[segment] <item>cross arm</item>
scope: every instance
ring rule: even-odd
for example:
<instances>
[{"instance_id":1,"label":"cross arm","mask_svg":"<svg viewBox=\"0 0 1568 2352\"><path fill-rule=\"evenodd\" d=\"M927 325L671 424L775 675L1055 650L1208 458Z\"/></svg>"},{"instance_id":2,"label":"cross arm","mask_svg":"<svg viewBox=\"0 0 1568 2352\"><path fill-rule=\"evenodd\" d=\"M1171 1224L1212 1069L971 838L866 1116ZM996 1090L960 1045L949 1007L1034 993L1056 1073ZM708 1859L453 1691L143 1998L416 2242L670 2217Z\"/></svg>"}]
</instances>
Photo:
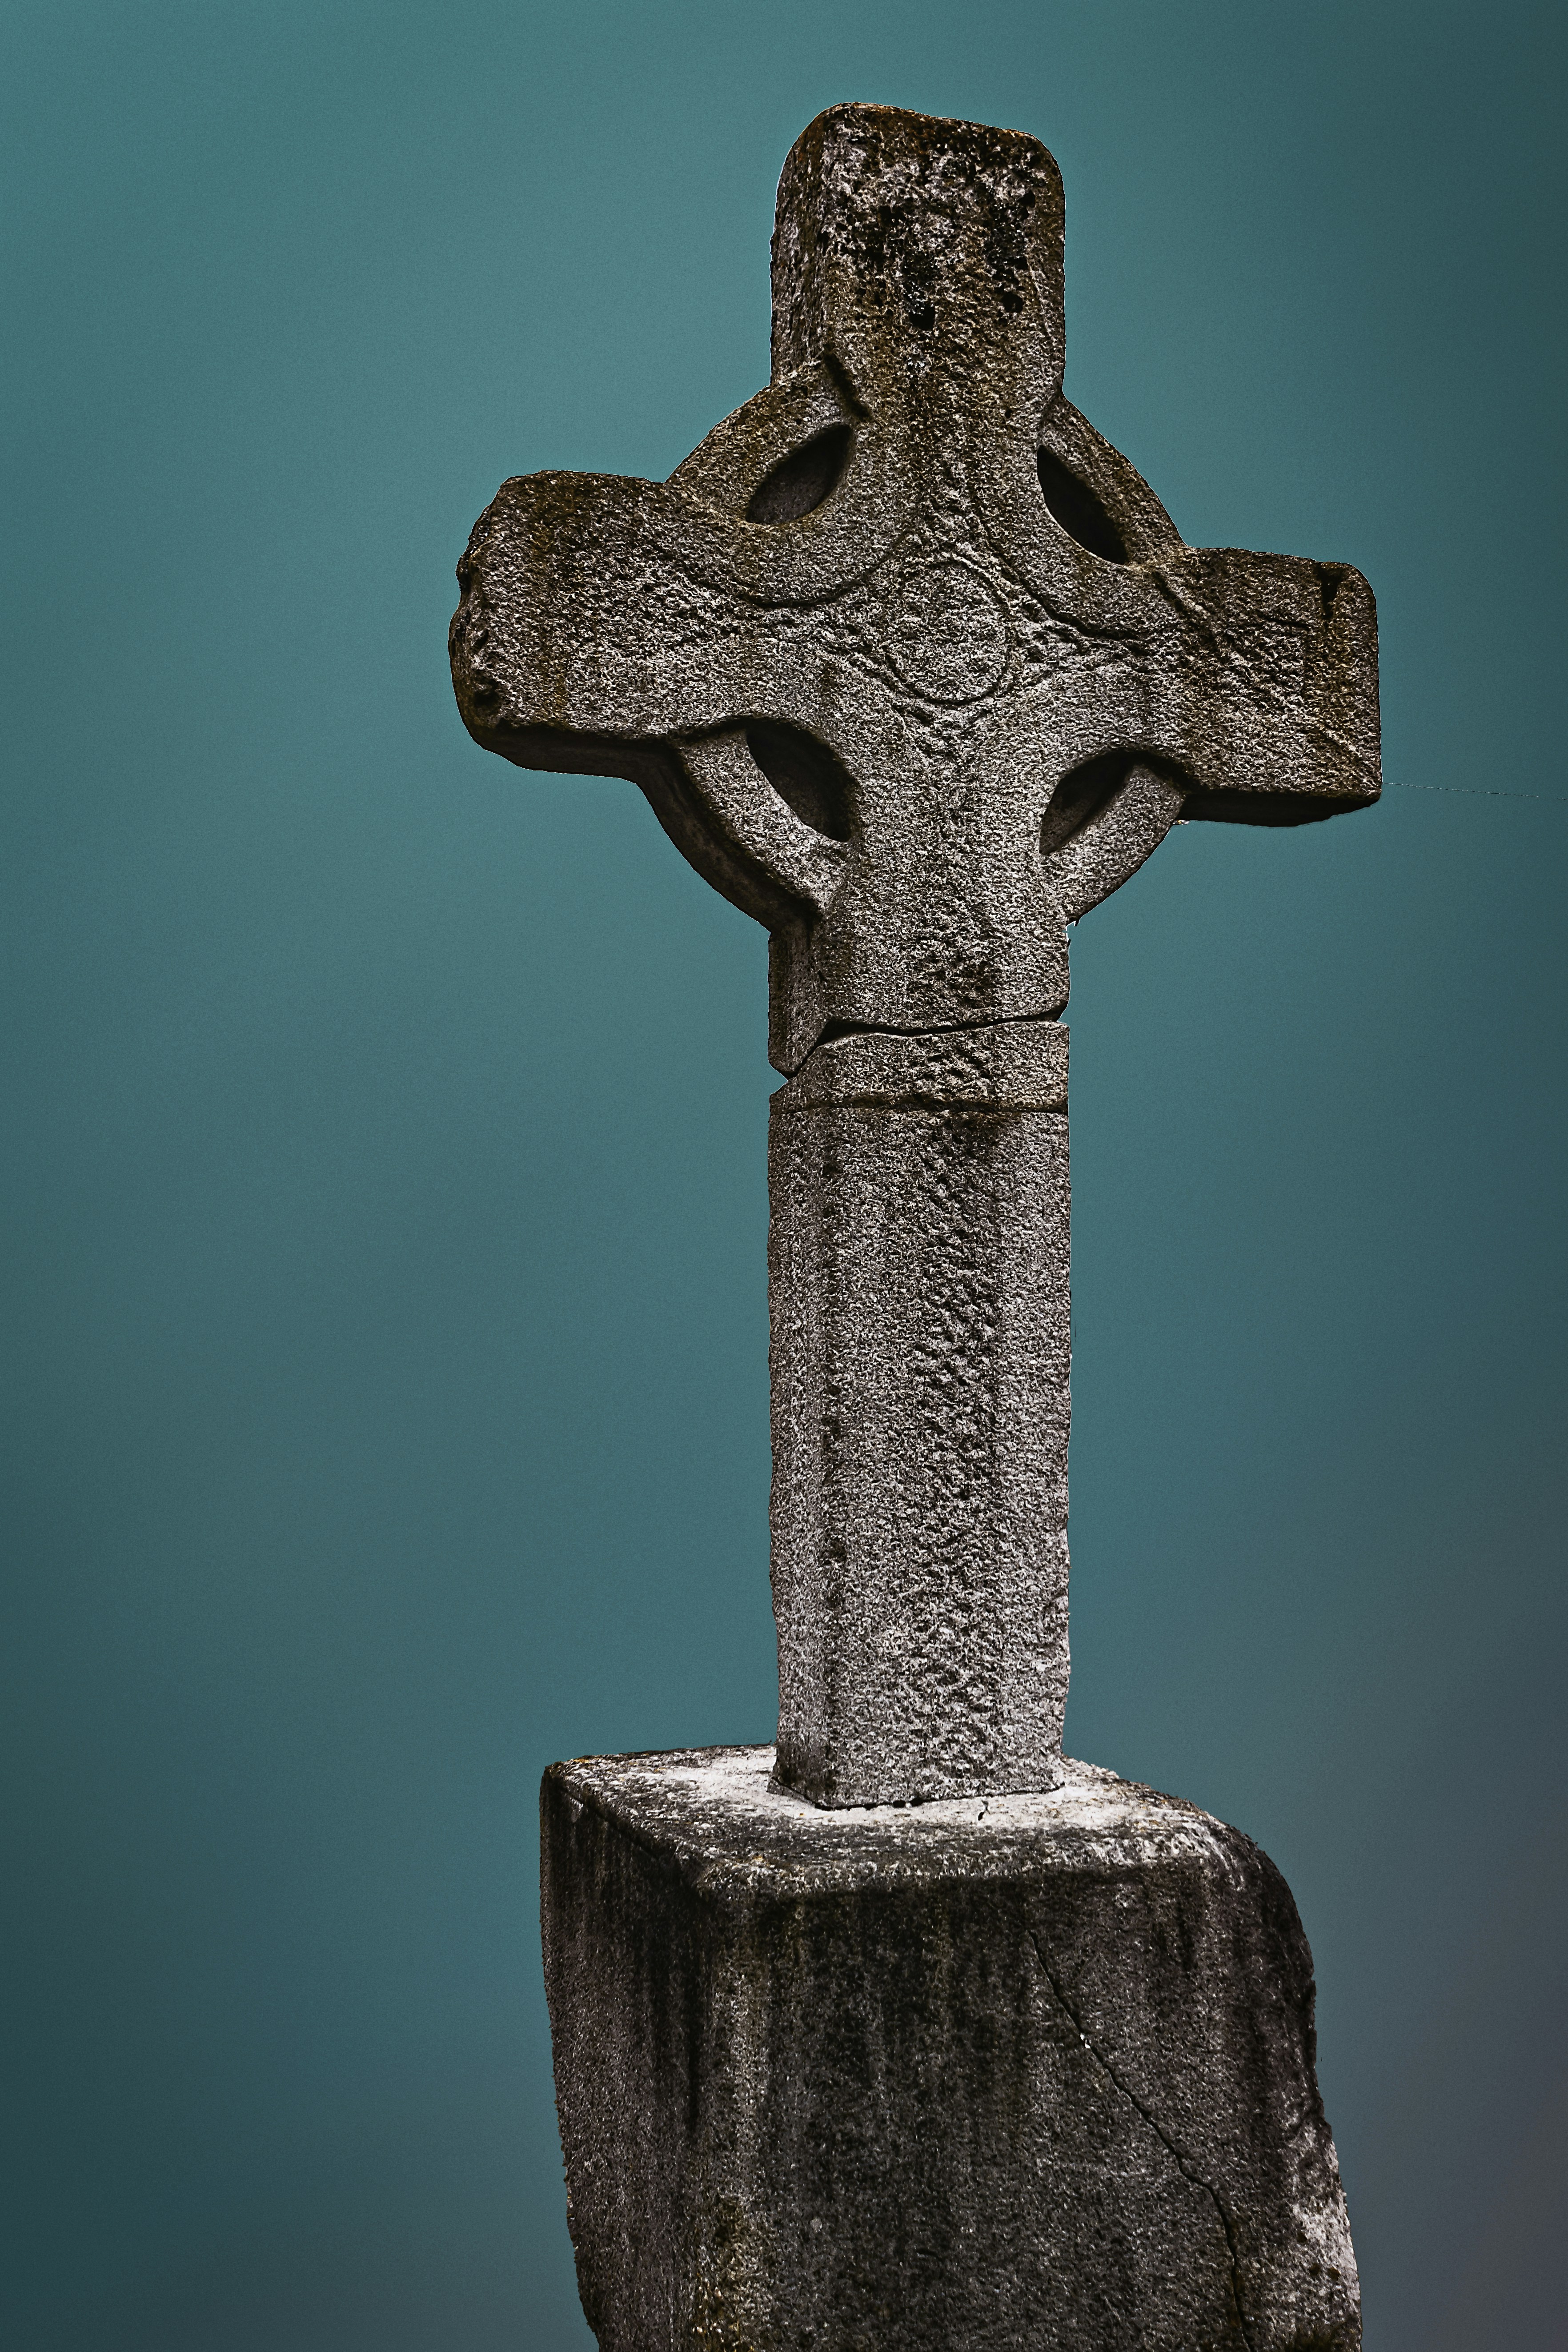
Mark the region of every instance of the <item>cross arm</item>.
<instances>
[{"instance_id":1,"label":"cross arm","mask_svg":"<svg viewBox=\"0 0 1568 2352\"><path fill-rule=\"evenodd\" d=\"M478 523L458 571L463 594L449 634L454 683L464 723L483 746L521 761L548 737L571 736L591 744L637 746L689 728L718 725L731 716L730 665L714 657L713 593L679 561L665 486L626 478L544 472L507 481Z\"/></svg>"},{"instance_id":2,"label":"cross arm","mask_svg":"<svg viewBox=\"0 0 1568 2352\"><path fill-rule=\"evenodd\" d=\"M1269 824L1306 823L1374 802L1380 791L1376 611L1370 585L1353 566L1229 549L1186 548L1131 467L1087 427L1060 403L1052 419L1076 477L1089 483L1121 526L1123 551L1089 545L1047 503L1042 457L1017 437L999 447L994 474L981 484L989 521L1019 580L1039 602L1042 626L1056 646L1057 691L1082 716L1082 757L1120 741L1171 766L1184 784L1186 817Z\"/></svg>"},{"instance_id":3,"label":"cross arm","mask_svg":"<svg viewBox=\"0 0 1568 2352\"><path fill-rule=\"evenodd\" d=\"M1192 783L1183 813L1187 818L1279 825L1314 821L1375 802L1381 790L1375 606L1369 584L1354 567L1228 550L1200 550L1147 567L1146 580L1170 624L1151 618L1149 667L1167 751Z\"/></svg>"},{"instance_id":4,"label":"cross arm","mask_svg":"<svg viewBox=\"0 0 1568 2352\"><path fill-rule=\"evenodd\" d=\"M890 522L879 489L880 444L858 434L840 373L818 363L770 388L719 428L666 485L624 478L547 473L509 480L479 520L458 571L463 594L449 634L454 684L464 724L480 745L527 769L622 776L638 784L679 851L724 897L773 929L826 904L843 867L843 845L802 817L750 752L745 721L785 718L779 621L875 560ZM838 436L830 510L753 522L730 509L775 483L802 448Z\"/></svg>"}]
</instances>

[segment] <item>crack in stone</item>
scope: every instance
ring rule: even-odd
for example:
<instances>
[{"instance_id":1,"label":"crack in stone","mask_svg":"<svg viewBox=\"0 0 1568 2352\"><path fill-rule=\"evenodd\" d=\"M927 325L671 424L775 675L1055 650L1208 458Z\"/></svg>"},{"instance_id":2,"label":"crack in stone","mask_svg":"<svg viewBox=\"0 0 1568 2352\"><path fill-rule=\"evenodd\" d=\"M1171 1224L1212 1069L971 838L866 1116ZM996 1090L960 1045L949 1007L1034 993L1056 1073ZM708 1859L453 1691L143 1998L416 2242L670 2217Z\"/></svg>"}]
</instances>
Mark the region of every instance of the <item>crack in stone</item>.
<instances>
[{"instance_id":1,"label":"crack in stone","mask_svg":"<svg viewBox=\"0 0 1568 2352\"><path fill-rule=\"evenodd\" d=\"M805 1057L848 1036L881 1036L915 1041L1032 1023L1061 1026L1059 1015L1036 1012L989 1014L911 1028L850 1020L831 1022Z\"/></svg>"},{"instance_id":2,"label":"crack in stone","mask_svg":"<svg viewBox=\"0 0 1568 2352\"><path fill-rule=\"evenodd\" d=\"M1231 2292L1238 2326L1248 2352L1253 2352L1253 2337L1246 2318L1241 2294L1241 2264L1231 2219L1216 2189L1193 2168L1183 2151L1153 2113L1122 2079L1105 2054L1090 2041L1079 2016L1045 1957L1038 1937L1030 1927L1026 1931L1047 1982L1087 2052L1115 2087L1128 2100L1167 2150L1184 2179L1211 2200L1226 2240L1231 2272Z\"/></svg>"}]
</instances>

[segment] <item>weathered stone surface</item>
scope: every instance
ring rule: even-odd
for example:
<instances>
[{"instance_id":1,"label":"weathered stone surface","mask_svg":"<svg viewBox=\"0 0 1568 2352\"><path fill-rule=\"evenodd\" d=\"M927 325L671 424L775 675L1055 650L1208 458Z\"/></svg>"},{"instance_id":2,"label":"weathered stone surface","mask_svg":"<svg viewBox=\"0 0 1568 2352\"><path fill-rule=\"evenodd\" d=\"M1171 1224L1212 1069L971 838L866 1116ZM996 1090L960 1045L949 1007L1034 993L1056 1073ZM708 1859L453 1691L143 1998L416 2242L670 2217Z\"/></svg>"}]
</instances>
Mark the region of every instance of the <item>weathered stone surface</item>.
<instances>
[{"instance_id":1,"label":"weathered stone surface","mask_svg":"<svg viewBox=\"0 0 1568 2352\"><path fill-rule=\"evenodd\" d=\"M825 1803L1049 1783L1066 1684L1067 1172L1061 1104L979 1114L966 1062L927 1057L921 1101L817 1105L847 1031L903 1036L1050 1022L1068 1000L1067 928L1137 870L1178 817L1287 824L1365 805L1379 792L1374 612L1367 583L1349 566L1186 547L1152 491L1062 395L1062 184L1045 148L1017 132L849 105L813 122L784 165L773 241L773 380L661 483L547 472L505 483L469 541L450 643L458 706L477 740L524 766L625 775L640 785L684 855L771 930L771 1055L792 1082L775 1121L773 1524L781 1631L781 1769ZM934 1073L951 1066L960 1092L942 1109Z\"/></svg>"},{"instance_id":2,"label":"weathered stone surface","mask_svg":"<svg viewBox=\"0 0 1568 2352\"><path fill-rule=\"evenodd\" d=\"M1038 1020L905 1037L855 1033L820 1045L772 1102L770 1144L770 1312L773 1364L773 1583L782 1665L778 1779L820 1804L881 1804L986 1790L1048 1790L1057 1780L1067 1686L1067 1525L1068 1223L1066 1027Z\"/></svg>"},{"instance_id":3,"label":"weathered stone surface","mask_svg":"<svg viewBox=\"0 0 1568 2352\"><path fill-rule=\"evenodd\" d=\"M1288 1889L1252 1843L1189 1806L1072 1763L1054 1793L855 1813L825 1811L769 1786L772 1750L744 1748L556 1765L542 1788L545 1951L574 2235L584 2310L608 2352L1352 2352L1360 2341L1358 2288L1332 2145L1314 2083L1310 1958Z\"/></svg>"},{"instance_id":4,"label":"weathered stone surface","mask_svg":"<svg viewBox=\"0 0 1568 2352\"><path fill-rule=\"evenodd\" d=\"M549 473L507 482L472 534L450 644L459 708L478 741L524 766L630 777L692 864L772 932L771 1284L780 1745L767 1749L557 1766L545 1780L544 1943L583 2300L606 2352L1349 2352L1360 2341L1356 2282L1331 2145L1313 2082L1310 1962L1287 1889L1254 1846L1194 1810L1064 1760L1068 1391L1068 929L1134 872L1180 817L1289 825L1365 805L1378 794L1375 624L1367 583L1348 566L1186 547L1149 487L1062 396L1062 186L1046 150L1022 135L868 107L836 107L807 129L784 166L773 245L773 379L661 484Z\"/></svg>"}]
</instances>

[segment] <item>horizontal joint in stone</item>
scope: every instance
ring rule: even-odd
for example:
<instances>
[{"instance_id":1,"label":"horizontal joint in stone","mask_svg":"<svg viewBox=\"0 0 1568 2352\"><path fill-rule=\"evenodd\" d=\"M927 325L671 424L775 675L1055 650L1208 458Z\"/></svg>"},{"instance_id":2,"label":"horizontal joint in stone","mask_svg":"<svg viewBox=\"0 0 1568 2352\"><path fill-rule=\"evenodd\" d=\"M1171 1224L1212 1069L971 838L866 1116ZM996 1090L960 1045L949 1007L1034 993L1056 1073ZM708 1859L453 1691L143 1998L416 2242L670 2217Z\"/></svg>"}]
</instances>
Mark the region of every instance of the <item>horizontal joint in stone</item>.
<instances>
[{"instance_id":1,"label":"horizontal joint in stone","mask_svg":"<svg viewBox=\"0 0 1568 2352\"><path fill-rule=\"evenodd\" d=\"M963 1106L1003 1111L1066 1110L1068 1099L1068 1030L1058 1020L1038 1018L920 1032L854 1027L822 1041L773 1098L774 1111L784 1114L826 1108Z\"/></svg>"}]
</instances>

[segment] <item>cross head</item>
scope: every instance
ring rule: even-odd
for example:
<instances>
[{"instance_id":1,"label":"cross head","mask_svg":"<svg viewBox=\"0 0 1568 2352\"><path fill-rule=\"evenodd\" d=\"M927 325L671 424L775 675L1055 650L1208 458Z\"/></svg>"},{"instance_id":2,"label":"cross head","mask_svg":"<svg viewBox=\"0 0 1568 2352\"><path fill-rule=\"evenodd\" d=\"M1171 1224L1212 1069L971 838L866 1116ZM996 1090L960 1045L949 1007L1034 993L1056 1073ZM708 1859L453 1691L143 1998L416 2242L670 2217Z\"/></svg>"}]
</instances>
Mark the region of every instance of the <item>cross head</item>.
<instances>
[{"instance_id":1,"label":"cross head","mask_svg":"<svg viewBox=\"0 0 1568 2352\"><path fill-rule=\"evenodd\" d=\"M630 778L693 866L770 930L770 1057L790 1081L776 1098L773 1171L773 1566L781 1643L781 1780L826 1803L852 1803L1047 1785L1066 1695L1067 928L1130 877L1179 818L1289 825L1368 805L1379 793L1375 614L1365 580L1346 565L1185 546L1152 489L1063 396L1062 184L1050 154L1024 134L851 104L819 116L785 163L773 240L773 379L662 482L544 472L503 484L464 553L450 655L460 712L476 741L524 767ZM969 1382L943 1419L942 1349Z\"/></svg>"}]
</instances>

